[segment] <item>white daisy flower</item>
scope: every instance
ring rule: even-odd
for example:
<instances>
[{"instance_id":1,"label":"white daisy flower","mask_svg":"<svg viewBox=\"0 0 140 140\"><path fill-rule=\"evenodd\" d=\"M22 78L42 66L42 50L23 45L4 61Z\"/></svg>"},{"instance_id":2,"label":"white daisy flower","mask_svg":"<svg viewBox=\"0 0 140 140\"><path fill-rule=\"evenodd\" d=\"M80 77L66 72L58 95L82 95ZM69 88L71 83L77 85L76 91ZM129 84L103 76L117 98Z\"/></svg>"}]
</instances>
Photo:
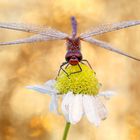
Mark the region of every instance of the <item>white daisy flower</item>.
<instances>
[{"instance_id":1,"label":"white daisy flower","mask_svg":"<svg viewBox=\"0 0 140 140\"><path fill-rule=\"evenodd\" d=\"M89 68L88 66L81 64L80 65L82 69L82 72L72 74L68 77L64 72L59 73L61 74L57 77L57 80L50 80L43 85L28 86L27 88L35 90L42 93L46 93L50 95L52 97L50 105L50 110L56 112L58 112L58 96L62 96L61 110L65 117L67 121L71 123L71 124L75 124L79 122L84 115L86 115L86 116L89 121L97 126L100 124L101 120L103 120L107 118L108 111L107 110L103 103L101 102L100 97L101 96L105 97L106 100L114 94L112 91L107 91L99 93L99 87L100 87L95 75L94 71ZM78 67L76 66L70 66L66 69L65 69L68 74L72 72L77 71Z\"/></svg>"}]
</instances>

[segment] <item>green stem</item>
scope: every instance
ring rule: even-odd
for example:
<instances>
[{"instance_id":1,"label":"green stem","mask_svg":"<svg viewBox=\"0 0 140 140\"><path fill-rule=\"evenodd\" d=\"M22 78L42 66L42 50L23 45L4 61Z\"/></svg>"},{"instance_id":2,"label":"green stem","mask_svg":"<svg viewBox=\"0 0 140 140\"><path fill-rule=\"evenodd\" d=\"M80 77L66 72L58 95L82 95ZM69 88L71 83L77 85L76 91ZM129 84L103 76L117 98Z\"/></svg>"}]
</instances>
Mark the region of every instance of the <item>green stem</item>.
<instances>
[{"instance_id":1,"label":"green stem","mask_svg":"<svg viewBox=\"0 0 140 140\"><path fill-rule=\"evenodd\" d=\"M70 123L68 122L67 122L65 127L62 140L66 140L67 138L68 132L70 127Z\"/></svg>"}]
</instances>

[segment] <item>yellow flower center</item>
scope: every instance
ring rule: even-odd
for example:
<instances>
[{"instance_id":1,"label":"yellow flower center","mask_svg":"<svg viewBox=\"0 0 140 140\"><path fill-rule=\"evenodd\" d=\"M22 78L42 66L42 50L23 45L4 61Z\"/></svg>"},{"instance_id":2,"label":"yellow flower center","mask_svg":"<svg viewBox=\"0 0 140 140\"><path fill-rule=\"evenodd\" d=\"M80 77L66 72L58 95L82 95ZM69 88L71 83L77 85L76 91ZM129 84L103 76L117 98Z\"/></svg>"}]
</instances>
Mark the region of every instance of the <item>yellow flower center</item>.
<instances>
[{"instance_id":1,"label":"yellow flower center","mask_svg":"<svg viewBox=\"0 0 140 140\"><path fill-rule=\"evenodd\" d=\"M60 93L61 94L65 94L69 91L71 91L75 94L82 94L97 95L100 87L97 79L96 78L95 72L88 66L84 64L79 63L80 66L82 70L81 72L77 72L81 70L80 69L78 65L73 66L71 65L70 65L66 68L64 68L65 72L61 70L61 71L58 77L57 76L57 81L55 86L56 88ZM76 72L78 73L73 73Z\"/></svg>"}]
</instances>

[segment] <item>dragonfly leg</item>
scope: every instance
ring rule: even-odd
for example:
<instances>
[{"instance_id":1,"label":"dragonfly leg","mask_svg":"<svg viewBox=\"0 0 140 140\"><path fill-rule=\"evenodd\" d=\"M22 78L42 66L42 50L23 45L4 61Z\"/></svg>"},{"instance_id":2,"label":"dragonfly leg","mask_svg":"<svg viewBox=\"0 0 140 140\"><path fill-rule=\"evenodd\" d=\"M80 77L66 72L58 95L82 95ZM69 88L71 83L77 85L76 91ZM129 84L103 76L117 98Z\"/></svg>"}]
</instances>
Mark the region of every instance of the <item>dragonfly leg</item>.
<instances>
[{"instance_id":1,"label":"dragonfly leg","mask_svg":"<svg viewBox=\"0 0 140 140\"><path fill-rule=\"evenodd\" d=\"M92 68L89 62L87 61L89 60L83 59L82 61L86 62L91 69L92 69ZM84 64L84 63L83 62L83 64Z\"/></svg>"},{"instance_id":2,"label":"dragonfly leg","mask_svg":"<svg viewBox=\"0 0 140 140\"><path fill-rule=\"evenodd\" d=\"M92 68L89 62L88 62L89 61L85 59L81 60L87 62L88 65L91 69L92 69ZM80 63L85 64L83 62ZM97 73L95 72L94 72L95 74Z\"/></svg>"},{"instance_id":3,"label":"dragonfly leg","mask_svg":"<svg viewBox=\"0 0 140 140\"><path fill-rule=\"evenodd\" d=\"M65 70L69 66L69 63L68 62L63 62L61 65L59 70L57 76L58 77L61 71L61 69L67 76L69 78L70 75L72 74L79 73L79 72L82 72L82 69L81 66L78 63L79 71L73 72L69 74ZM65 69L63 68L66 65ZM67 65L66 64L67 64ZM56 79L57 79L57 78Z\"/></svg>"},{"instance_id":4,"label":"dragonfly leg","mask_svg":"<svg viewBox=\"0 0 140 140\"><path fill-rule=\"evenodd\" d=\"M67 76L69 76L67 72L63 69L63 65L64 67L67 63L68 65L68 62L63 62L60 66L60 68L58 72L57 77L59 76L61 70L65 73L66 73ZM66 68L68 66L67 64Z\"/></svg>"},{"instance_id":5,"label":"dragonfly leg","mask_svg":"<svg viewBox=\"0 0 140 140\"><path fill-rule=\"evenodd\" d=\"M77 64L79 68L79 71L74 72L70 73L70 75L73 74L77 73L82 72L82 69L80 65L78 64Z\"/></svg>"},{"instance_id":6,"label":"dragonfly leg","mask_svg":"<svg viewBox=\"0 0 140 140\"><path fill-rule=\"evenodd\" d=\"M66 70L69 65L69 63L68 63L65 68Z\"/></svg>"}]
</instances>

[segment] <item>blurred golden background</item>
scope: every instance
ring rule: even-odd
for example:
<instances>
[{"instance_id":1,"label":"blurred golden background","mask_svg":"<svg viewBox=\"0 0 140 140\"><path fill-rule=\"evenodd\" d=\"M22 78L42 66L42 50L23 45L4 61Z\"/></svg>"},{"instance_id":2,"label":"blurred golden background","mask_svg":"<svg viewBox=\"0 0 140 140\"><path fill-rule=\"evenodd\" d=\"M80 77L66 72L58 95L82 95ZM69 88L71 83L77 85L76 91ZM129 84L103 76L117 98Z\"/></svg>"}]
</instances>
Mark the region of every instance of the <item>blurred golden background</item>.
<instances>
[{"instance_id":1,"label":"blurred golden background","mask_svg":"<svg viewBox=\"0 0 140 140\"><path fill-rule=\"evenodd\" d=\"M41 84L48 80L56 77L60 65L64 60L66 49L64 41L49 41L51 42L46 42L18 45L14 45L0 49L0 140L59 140L61 139L65 123L63 116L58 116L49 112L49 105L50 99L47 95L43 95L25 88L26 85ZM140 82L140 63L120 55L110 52L87 43L83 42L82 45L82 52L84 57L89 61L96 72L99 80L103 85L101 90L114 90L117 94L106 104L109 111L109 115L107 120L103 121L98 128L88 122L86 118L82 119L81 122L71 127L68 139L71 140L123 140L140 140ZM64 32L71 34L70 16L76 16L78 23L78 32L80 33L90 28L99 24L111 23L126 20L136 20L140 19L140 1L138 0L86 0L46 0L42 1L38 0L11 0L0 0L0 22L17 22L51 26ZM109 43L113 46L122 50L132 55L140 58L140 50L139 46L140 42L140 25L122 30L109 33L96 37ZM0 42L14 40L19 38L26 37L31 34L4 29L0 29Z\"/></svg>"}]
</instances>

